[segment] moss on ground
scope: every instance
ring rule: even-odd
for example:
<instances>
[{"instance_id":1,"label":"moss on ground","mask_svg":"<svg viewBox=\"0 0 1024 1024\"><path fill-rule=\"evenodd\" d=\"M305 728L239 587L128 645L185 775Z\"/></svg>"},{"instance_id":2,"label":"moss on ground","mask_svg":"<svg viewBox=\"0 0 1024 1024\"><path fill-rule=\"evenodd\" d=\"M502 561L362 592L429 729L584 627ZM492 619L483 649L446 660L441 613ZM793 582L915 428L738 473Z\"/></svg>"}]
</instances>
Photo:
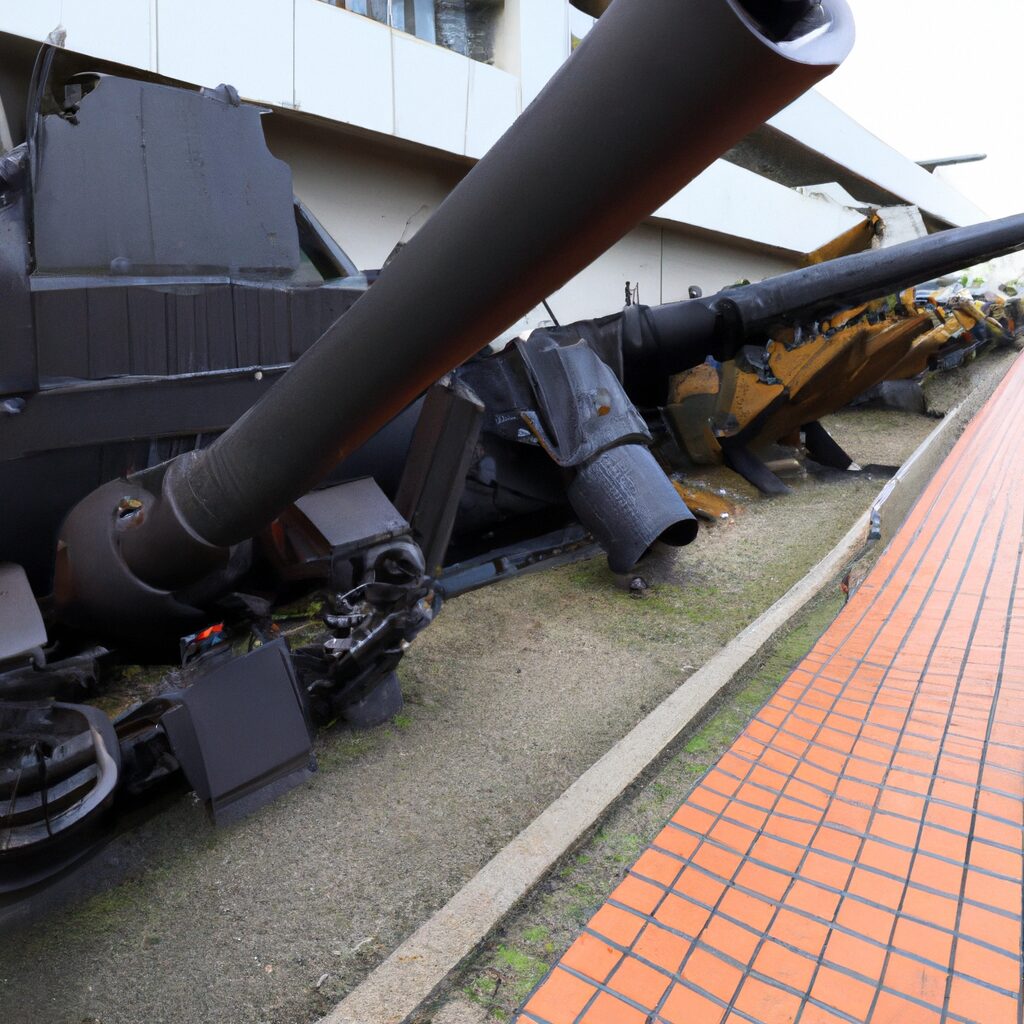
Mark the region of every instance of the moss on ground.
<instances>
[{"instance_id":1,"label":"moss on ground","mask_svg":"<svg viewBox=\"0 0 1024 1024\"><path fill-rule=\"evenodd\" d=\"M318 764L322 771L334 771L346 763L363 757L375 748L379 741L379 733L375 731L357 731L344 728L324 733L318 737L315 748L315 752Z\"/></svg>"}]
</instances>

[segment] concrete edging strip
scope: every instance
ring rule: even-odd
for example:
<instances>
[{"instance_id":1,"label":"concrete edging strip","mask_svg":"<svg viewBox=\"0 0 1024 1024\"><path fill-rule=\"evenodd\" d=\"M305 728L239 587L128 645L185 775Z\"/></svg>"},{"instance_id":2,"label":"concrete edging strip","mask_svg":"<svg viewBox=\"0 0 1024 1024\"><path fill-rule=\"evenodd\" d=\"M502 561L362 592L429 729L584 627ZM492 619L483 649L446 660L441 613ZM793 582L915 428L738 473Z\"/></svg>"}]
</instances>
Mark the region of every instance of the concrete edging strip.
<instances>
[{"instance_id":1,"label":"concrete edging strip","mask_svg":"<svg viewBox=\"0 0 1024 1024\"><path fill-rule=\"evenodd\" d=\"M974 410L967 409L967 403L961 403L949 411L888 482L871 506L872 537L887 544L908 516L911 508L938 467L952 448Z\"/></svg>"},{"instance_id":2,"label":"concrete edging strip","mask_svg":"<svg viewBox=\"0 0 1024 1024\"><path fill-rule=\"evenodd\" d=\"M396 949L319 1024L400 1024L421 1006L500 921L586 833L634 781L657 758L787 622L844 569L866 543L871 516L866 511L834 549L797 584L676 689L477 873L451 900Z\"/></svg>"},{"instance_id":3,"label":"concrete edging strip","mask_svg":"<svg viewBox=\"0 0 1024 1024\"><path fill-rule=\"evenodd\" d=\"M861 552L870 533L887 544L964 428L999 381L949 411L835 548L782 597L672 693L476 874L453 898L398 947L319 1024L402 1024L436 992L450 973L462 963L513 908L580 839L639 776L793 617Z\"/></svg>"}]
</instances>

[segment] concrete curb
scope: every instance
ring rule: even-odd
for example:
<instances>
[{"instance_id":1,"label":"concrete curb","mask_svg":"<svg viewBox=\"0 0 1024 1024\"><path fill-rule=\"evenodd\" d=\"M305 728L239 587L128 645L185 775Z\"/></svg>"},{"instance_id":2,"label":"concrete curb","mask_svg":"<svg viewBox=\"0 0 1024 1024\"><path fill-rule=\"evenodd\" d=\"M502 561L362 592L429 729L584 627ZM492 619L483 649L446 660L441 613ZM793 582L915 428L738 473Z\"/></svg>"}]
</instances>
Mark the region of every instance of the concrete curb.
<instances>
[{"instance_id":1,"label":"concrete curb","mask_svg":"<svg viewBox=\"0 0 1024 1024\"><path fill-rule=\"evenodd\" d=\"M948 454L969 418L964 402L948 412L939 424L904 463L880 493L871 507L871 538L887 544L907 517L913 505L936 470Z\"/></svg>"},{"instance_id":2,"label":"concrete curb","mask_svg":"<svg viewBox=\"0 0 1024 1024\"><path fill-rule=\"evenodd\" d=\"M837 546L788 592L686 681L585 773L499 853L442 908L401 945L318 1024L402 1024L434 994L444 982L529 891L538 884L557 861L571 849L651 763L682 733L728 684L816 594L845 571L863 551L870 538L888 543L969 421L999 383L1000 378L948 412Z\"/></svg>"},{"instance_id":3,"label":"concrete curb","mask_svg":"<svg viewBox=\"0 0 1024 1024\"><path fill-rule=\"evenodd\" d=\"M576 781L565 792L488 863L451 900L413 934L335 1008L319 1024L400 1024L422 1005L501 920L585 834L636 779L716 697L730 681L827 584L838 577L866 542L871 517L866 512L834 549L797 584L686 681Z\"/></svg>"}]
</instances>

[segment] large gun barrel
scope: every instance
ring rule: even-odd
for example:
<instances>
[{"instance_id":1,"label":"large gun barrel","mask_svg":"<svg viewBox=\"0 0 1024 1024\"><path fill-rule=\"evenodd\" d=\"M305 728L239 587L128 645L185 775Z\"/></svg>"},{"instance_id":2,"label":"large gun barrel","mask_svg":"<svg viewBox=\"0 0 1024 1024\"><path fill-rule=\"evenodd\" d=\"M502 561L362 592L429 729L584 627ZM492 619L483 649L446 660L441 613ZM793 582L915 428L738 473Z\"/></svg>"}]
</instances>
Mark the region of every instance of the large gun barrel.
<instances>
[{"instance_id":1,"label":"large gun barrel","mask_svg":"<svg viewBox=\"0 0 1024 1024\"><path fill-rule=\"evenodd\" d=\"M54 590L59 608L93 621L153 619L160 595L186 588L224 564L229 546L254 536L338 462L433 383L579 271L743 136L839 65L853 43L852 19L844 0L616 0L570 60L500 141L475 167L357 304L339 320L267 395L208 449L182 457L132 482L116 482L86 498L65 522Z\"/></svg>"},{"instance_id":2,"label":"large gun barrel","mask_svg":"<svg viewBox=\"0 0 1024 1024\"><path fill-rule=\"evenodd\" d=\"M972 226L949 230L887 248L847 256L703 298L667 304L647 310L648 330L623 342L624 369L630 393L648 397L664 391L666 377L703 362L709 354L721 360L732 358L742 346L756 340L769 327L805 323L938 277L1024 248L1024 214Z\"/></svg>"}]
</instances>

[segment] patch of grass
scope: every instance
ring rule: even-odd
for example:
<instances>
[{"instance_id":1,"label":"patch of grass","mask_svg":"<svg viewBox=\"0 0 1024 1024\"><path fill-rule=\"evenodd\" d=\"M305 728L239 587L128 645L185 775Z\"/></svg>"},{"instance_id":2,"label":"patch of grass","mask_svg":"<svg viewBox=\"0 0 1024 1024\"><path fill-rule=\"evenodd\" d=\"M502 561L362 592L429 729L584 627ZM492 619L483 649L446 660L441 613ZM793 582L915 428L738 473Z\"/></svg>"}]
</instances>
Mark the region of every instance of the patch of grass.
<instances>
[{"instance_id":1,"label":"patch of grass","mask_svg":"<svg viewBox=\"0 0 1024 1024\"><path fill-rule=\"evenodd\" d=\"M355 732L347 731L325 736L317 746L316 755L320 769L326 771L335 770L349 762L365 755L375 747L378 741L376 732Z\"/></svg>"},{"instance_id":2,"label":"patch of grass","mask_svg":"<svg viewBox=\"0 0 1024 1024\"><path fill-rule=\"evenodd\" d=\"M125 885L94 895L74 910L70 916L76 926L89 933L116 930L121 926L123 913L134 903L135 890L133 886Z\"/></svg>"},{"instance_id":3,"label":"patch of grass","mask_svg":"<svg viewBox=\"0 0 1024 1024\"><path fill-rule=\"evenodd\" d=\"M632 863L639 854L645 844L641 836L632 832L621 834L613 834L608 844L610 859L615 863Z\"/></svg>"},{"instance_id":4,"label":"patch of grass","mask_svg":"<svg viewBox=\"0 0 1024 1024\"><path fill-rule=\"evenodd\" d=\"M323 612L324 604L322 597L315 595L311 598L307 598L279 608L273 617L278 620L319 619Z\"/></svg>"},{"instance_id":5,"label":"patch of grass","mask_svg":"<svg viewBox=\"0 0 1024 1024\"><path fill-rule=\"evenodd\" d=\"M542 960L524 953L512 947L502 945L497 950L497 961L511 972L510 987L515 997L517 1005L525 999L547 973L550 965Z\"/></svg>"},{"instance_id":6,"label":"patch of grass","mask_svg":"<svg viewBox=\"0 0 1024 1024\"><path fill-rule=\"evenodd\" d=\"M490 1005L498 989L498 980L490 974L484 974L472 980L463 990L465 994L472 1002L486 1006Z\"/></svg>"},{"instance_id":7,"label":"patch of grass","mask_svg":"<svg viewBox=\"0 0 1024 1024\"><path fill-rule=\"evenodd\" d=\"M791 585L801 573L803 566L789 551L781 551L766 564L759 566L756 580L718 579L689 579L679 582L659 581L639 599L616 587L604 559L597 559L564 568L560 582L571 592L585 591L592 616L591 626L619 646L644 650L650 657L653 647L671 647L681 635L692 635L697 628L710 647L720 647L752 620Z\"/></svg>"},{"instance_id":8,"label":"patch of grass","mask_svg":"<svg viewBox=\"0 0 1024 1024\"><path fill-rule=\"evenodd\" d=\"M598 585L603 587L613 585L613 576L603 558L594 558L586 561L573 564L565 570L566 579L577 588L588 589Z\"/></svg>"},{"instance_id":9,"label":"patch of grass","mask_svg":"<svg viewBox=\"0 0 1024 1024\"><path fill-rule=\"evenodd\" d=\"M710 747L710 741L706 731L701 731L692 737L684 746L684 752L687 754L696 754L706 752Z\"/></svg>"},{"instance_id":10,"label":"patch of grass","mask_svg":"<svg viewBox=\"0 0 1024 1024\"><path fill-rule=\"evenodd\" d=\"M401 712L393 716L392 723L397 729L402 730L408 729L412 725L413 721L412 716L407 713Z\"/></svg>"},{"instance_id":11,"label":"patch of grass","mask_svg":"<svg viewBox=\"0 0 1024 1024\"><path fill-rule=\"evenodd\" d=\"M689 759L685 761L679 758L680 767L684 776L695 779L701 777L709 771L712 765L711 760L705 761L698 759Z\"/></svg>"},{"instance_id":12,"label":"patch of grass","mask_svg":"<svg viewBox=\"0 0 1024 1024\"><path fill-rule=\"evenodd\" d=\"M565 898L568 903L565 911L570 919L578 924L585 923L606 894L599 881L607 872L607 867L593 866L577 870L574 881L570 875L570 882L565 891Z\"/></svg>"}]
</instances>

